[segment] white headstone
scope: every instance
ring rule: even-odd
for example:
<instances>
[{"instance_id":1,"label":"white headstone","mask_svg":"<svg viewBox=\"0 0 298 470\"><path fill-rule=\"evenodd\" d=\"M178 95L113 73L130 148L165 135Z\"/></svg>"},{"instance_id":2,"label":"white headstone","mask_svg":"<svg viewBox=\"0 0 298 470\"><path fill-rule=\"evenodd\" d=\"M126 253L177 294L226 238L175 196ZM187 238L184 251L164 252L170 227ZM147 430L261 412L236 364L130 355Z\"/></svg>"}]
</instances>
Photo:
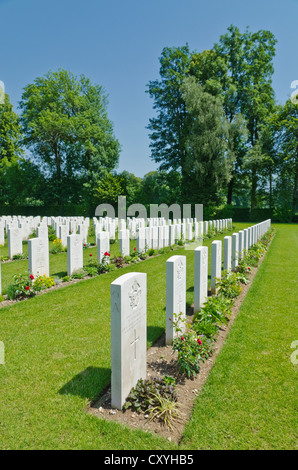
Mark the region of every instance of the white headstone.
<instances>
[{"instance_id":1,"label":"white headstone","mask_svg":"<svg viewBox=\"0 0 298 470\"><path fill-rule=\"evenodd\" d=\"M224 239L224 258L223 269L229 271L231 271L231 262L232 244L232 240L231 236L225 236Z\"/></svg>"},{"instance_id":2,"label":"white headstone","mask_svg":"<svg viewBox=\"0 0 298 470\"><path fill-rule=\"evenodd\" d=\"M22 233L21 229L12 227L8 229L8 234L7 232L8 238L8 250L9 258L12 259L14 255L23 253L22 242Z\"/></svg>"},{"instance_id":3,"label":"white headstone","mask_svg":"<svg viewBox=\"0 0 298 470\"><path fill-rule=\"evenodd\" d=\"M232 270L234 271L238 265L239 247L239 234L237 233L233 233L232 238Z\"/></svg>"},{"instance_id":4,"label":"white headstone","mask_svg":"<svg viewBox=\"0 0 298 470\"><path fill-rule=\"evenodd\" d=\"M44 236L40 236L42 237L35 238L28 240L28 256L29 272L35 277L42 276L44 275L49 276L49 246L48 239Z\"/></svg>"},{"instance_id":5,"label":"white headstone","mask_svg":"<svg viewBox=\"0 0 298 470\"><path fill-rule=\"evenodd\" d=\"M206 301L208 296L208 247L204 246L196 247L194 254L195 258L194 263L195 263L194 268L195 269L194 276L194 313L200 310L202 306Z\"/></svg>"},{"instance_id":6,"label":"white headstone","mask_svg":"<svg viewBox=\"0 0 298 470\"><path fill-rule=\"evenodd\" d=\"M121 255L124 257L125 256L129 256L130 252L130 232L128 229L124 229L119 231L119 243Z\"/></svg>"},{"instance_id":7,"label":"white headstone","mask_svg":"<svg viewBox=\"0 0 298 470\"><path fill-rule=\"evenodd\" d=\"M73 234L67 237L67 270L69 277L75 272L83 268L83 247L81 235Z\"/></svg>"},{"instance_id":8,"label":"white headstone","mask_svg":"<svg viewBox=\"0 0 298 470\"><path fill-rule=\"evenodd\" d=\"M127 273L115 280L111 285L111 368L112 372L111 379L111 404L113 408L122 409L126 399L132 387L134 387L139 379L146 379L147 315L147 291L146 274L142 273Z\"/></svg>"},{"instance_id":9,"label":"white headstone","mask_svg":"<svg viewBox=\"0 0 298 470\"><path fill-rule=\"evenodd\" d=\"M182 316L185 317L186 311L186 256L175 255L169 258L166 262L166 344L171 344L175 336L175 331L173 327L174 314L178 315L182 313Z\"/></svg>"},{"instance_id":10,"label":"white headstone","mask_svg":"<svg viewBox=\"0 0 298 470\"><path fill-rule=\"evenodd\" d=\"M216 294L216 282L217 282L215 278L220 279L221 279L221 275L222 253L222 242L218 240L212 242L211 264L211 293L212 295Z\"/></svg>"},{"instance_id":11,"label":"white headstone","mask_svg":"<svg viewBox=\"0 0 298 470\"><path fill-rule=\"evenodd\" d=\"M104 255L107 251L109 254L110 250L110 245L109 234L110 233L102 231L104 232L98 232L97 235L97 256L100 263L102 262Z\"/></svg>"}]
</instances>

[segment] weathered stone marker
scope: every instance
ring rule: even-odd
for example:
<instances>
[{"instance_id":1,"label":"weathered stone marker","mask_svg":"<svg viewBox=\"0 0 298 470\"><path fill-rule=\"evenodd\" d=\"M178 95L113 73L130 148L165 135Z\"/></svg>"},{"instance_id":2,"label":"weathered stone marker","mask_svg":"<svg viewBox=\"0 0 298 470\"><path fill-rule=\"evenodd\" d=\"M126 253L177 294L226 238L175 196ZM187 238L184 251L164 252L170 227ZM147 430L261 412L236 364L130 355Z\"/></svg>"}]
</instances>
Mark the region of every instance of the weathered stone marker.
<instances>
[{"instance_id":1,"label":"weathered stone marker","mask_svg":"<svg viewBox=\"0 0 298 470\"><path fill-rule=\"evenodd\" d=\"M121 410L132 387L134 387L139 379L146 379L147 315L147 275L144 273L133 273L125 274L114 281L111 285L111 368L112 372L111 379L111 406Z\"/></svg>"}]
</instances>

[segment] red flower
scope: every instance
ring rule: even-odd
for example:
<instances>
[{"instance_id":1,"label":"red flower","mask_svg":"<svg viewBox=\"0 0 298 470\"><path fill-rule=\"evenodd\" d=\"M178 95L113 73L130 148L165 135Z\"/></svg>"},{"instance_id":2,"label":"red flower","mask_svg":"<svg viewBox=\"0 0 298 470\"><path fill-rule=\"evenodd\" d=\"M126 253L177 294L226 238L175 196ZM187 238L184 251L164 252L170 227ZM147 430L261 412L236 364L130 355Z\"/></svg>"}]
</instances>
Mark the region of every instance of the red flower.
<instances>
[{"instance_id":1,"label":"red flower","mask_svg":"<svg viewBox=\"0 0 298 470\"><path fill-rule=\"evenodd\" d=\"M201 345L202 345L202 341L199 339L197 339L198 344Z\"/></svg>"},{"instance_id":2,"label":"red flower","mask_svg":"<svg viewBox=\"0 0 298 470\"><path fill-rule=\"evenodd\" d=\"M32 281L34 278L34 277L31 273L30 278Z\"/></svg>"},{"instance_id":3,"label":"red flower","mask_svg":"<svg viewBox=\"0 0 298 470\"><path fill-rule=\"evenodd\" d=\"M31 288L28 286L25 287L26 291L27 291Z\"/></svg>"},{"instance_id":4,"label":"red flower","mask_svg":"<svg viewBox=\"0 0 298 470\"><path fill-rule=\"evenodd\" d=\"M185 338L182 336L181 335L181 340L184 341L185 341Z\"/></svg>"}]
</instances>

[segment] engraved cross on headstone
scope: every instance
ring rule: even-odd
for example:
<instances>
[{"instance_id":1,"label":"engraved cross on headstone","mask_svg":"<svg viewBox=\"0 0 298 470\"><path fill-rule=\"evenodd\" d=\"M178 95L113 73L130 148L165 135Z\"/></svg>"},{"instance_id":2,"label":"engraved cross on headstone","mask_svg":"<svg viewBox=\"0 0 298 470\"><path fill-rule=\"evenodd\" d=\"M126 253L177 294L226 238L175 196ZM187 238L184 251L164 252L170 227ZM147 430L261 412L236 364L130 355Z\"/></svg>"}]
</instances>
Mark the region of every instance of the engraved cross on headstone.
<instances>
[{"instance_id":1,"label":"engraved cross on headstone","mask_svg":"<svg viewBox=\"0 0 298 470\"><path fill-rule=\"evenodd\" d=\"M134 340L129 344L134 345L134 359L136 359L136 352L137 340L138 342L140 338L138 337L137 337L136 333L136 329L134 329Z\"/></svg>"}]
</instances>

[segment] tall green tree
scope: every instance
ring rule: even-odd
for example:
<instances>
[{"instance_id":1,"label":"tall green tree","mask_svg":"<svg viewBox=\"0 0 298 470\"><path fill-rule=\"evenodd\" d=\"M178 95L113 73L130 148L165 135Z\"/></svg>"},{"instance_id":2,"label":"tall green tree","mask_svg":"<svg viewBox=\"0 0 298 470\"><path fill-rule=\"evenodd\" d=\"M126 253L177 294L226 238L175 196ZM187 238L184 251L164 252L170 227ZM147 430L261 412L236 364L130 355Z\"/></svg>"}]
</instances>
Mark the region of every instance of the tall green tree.
<instances>
[{"instance_id":1,"label":"tall green tree","mask_svg":"<svg viewBox=\"0 0 298 470\"><path fill-rule=\"evenodd\" d=\"M20 159L23 157L24 153L21 142L22 138L22 133L19 120L19 116L13 111L13 107L7 94L4 94L4 100L1 100L0 109L0 204L10 204L14 202L13 185L13 177L18 172Z\"/></svg>"},{"instance_id":2,"label":"tall green tree","mask_svg":"<svg viewBox=\"0 0 298 470\"><path fill-rule=\"evenodd\" d=\"M268 114L274 112L275 98L272 86L273 64L273 59L275 52L276 39L270 31L261 30L255 33L246 30L243 34L236 26L231 25L226 34L221 36L219 41L214 47L215 52L226 62L228 73L222 81L224 104L226 115L231 123L237 113L241 113L245 118L248 131L248 137L247 144L248 148L252 148L257 144ZM248 155L251 155L250 170L251 209L256 208L259 172L263 158L258 158L260 146L255 151L251 150ZM237 158L238 171L235 171L229 185L228 203L232 203L232 195L234 187L243 175L242 170L248 167L243 167L243 148L241 144Z\"/></svg>"},{"instance_id":3,"label":"tall green tree","mask_svg":"<svg viewBox=\"0 0 298 470\"><path fill-rule=\"evenodd\" d=\"M34 82L25 87L20 104L25 145L31 150L35 162L39 164L51 187L52 197L51 203L62 204L72 202L92 201L93 194L92 187L97 184L101 177L114 169L118 162L120 148L119 143L114 135L113 126L107 115L107 98L101 86L92 84L90 80L83 75L78 78L68 71L59 70L55 72L50 71L43 77L36 78Z\"/></svg>"},{"instance_id":4,"label":"tall green tree","mask_svg":"<svg viewBox=\"0 0 298 470\"><path fill-rule=\"evenodd\" d=\"M225 194L225 188L231 176L232 160L232 155L228 150L228 122L225 117L222 102L222 96L214 96L206 92L201 85L197 83L194 77L185 78L182 88L183 96L189 116L190 125L189 123L188 135L186 143L187 157L186 168L189 180L187 187L188 192L187 196L190 203L199 202L208 206L216 206L223 202L223 197Z\"/></svg>"},{"instance_id":5,"label":"tall green tree","mask_svg":"<svg viewBox=\"0 0 298 470\"><path fill-rule=\"evenodd\" d=\"M289 99L284 106L279 106L276 112L271 117L271 123L276 132L275 136L276 140L276 149L278 157L278 166L277 187L279 195L277 205L286 215L287 220L292 220L296 213L298 200L298 105Z\"/></svg>"},{"instance_id":6,"label":"tall green tree","mask_svg":"<svg viewBox=\"0 0 298 470\"><path fill-rule=\"evenodd\" d=\"M184 79L189 73L192 59L188 44L182 47L164 48L160 58L160 80L150 81L148 87L149 96L155 100L153 108L157 111L157 116L150 119L148 129L151 131L150 138L151 157L155 162L160 163L160 169L167 171L180 171L182 175L182 194L184 186L183 182L186 178L185 169L186 153L185 144L187 136L187 114L181 88Z\"/></svg>"}]
</instances>

